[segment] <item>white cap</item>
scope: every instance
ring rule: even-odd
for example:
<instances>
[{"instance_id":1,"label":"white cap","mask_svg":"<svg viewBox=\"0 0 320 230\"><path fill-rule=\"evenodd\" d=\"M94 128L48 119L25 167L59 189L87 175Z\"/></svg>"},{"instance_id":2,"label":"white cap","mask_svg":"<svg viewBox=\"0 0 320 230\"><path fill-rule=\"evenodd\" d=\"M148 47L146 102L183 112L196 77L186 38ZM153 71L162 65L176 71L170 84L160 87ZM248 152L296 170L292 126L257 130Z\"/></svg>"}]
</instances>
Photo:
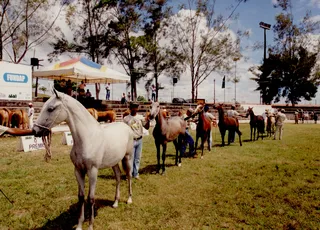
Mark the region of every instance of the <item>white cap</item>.
<instances>
[{"instance_id":1,"label":"white cap","mask_svg":"<svg viewBox=\"0 0 320 230\"><path fill-rule=\"evenodd\" d=\"M33 105L30 101L29 105Z\"/></svg>"}]
</instances>

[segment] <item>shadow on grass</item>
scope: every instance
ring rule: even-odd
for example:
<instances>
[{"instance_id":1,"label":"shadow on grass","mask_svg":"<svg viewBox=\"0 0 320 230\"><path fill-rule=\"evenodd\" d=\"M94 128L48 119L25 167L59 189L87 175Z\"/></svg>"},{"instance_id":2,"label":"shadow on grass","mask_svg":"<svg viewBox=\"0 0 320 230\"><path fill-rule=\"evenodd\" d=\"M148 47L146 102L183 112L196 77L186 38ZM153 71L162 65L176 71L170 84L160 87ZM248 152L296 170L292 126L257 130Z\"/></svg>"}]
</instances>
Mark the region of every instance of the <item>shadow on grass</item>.
<instances>
[{"instance_id":1,"label":"shadow on grass","mask_svg":"<svg viewBox=\"0 0 320 230\"><path fill-rule=\"evenodd\" d=\"M156 164L152 165L148 165L145 167L141 169L140 169L139 173L142 174L156 174L157 166ZM165 164L166 169L167 168L169 167L173 167L176 165L174 164Z\"/></svg>"},{"instance_id":2,"label":"shadow on grass","mask_svg":"<svg viewBox=\"0 0 320 230\"><path fill-rule=\"evenodd\" d=\"M46 224L41 227L33 229L35 230L66 230L75 229L78 221L78 213L79 215L78 203L71 205L68 210L62 213L54 219L52 220L48 220ZM96 199L95 202L95 209L94 216L96 217L98 214L98 210L101 208L109 206L111 207L113 205L113 201L109 200L100 199ZM85 222L89 221L89 208L86 204L85 209Z\"/></svg>"}]
</instances>

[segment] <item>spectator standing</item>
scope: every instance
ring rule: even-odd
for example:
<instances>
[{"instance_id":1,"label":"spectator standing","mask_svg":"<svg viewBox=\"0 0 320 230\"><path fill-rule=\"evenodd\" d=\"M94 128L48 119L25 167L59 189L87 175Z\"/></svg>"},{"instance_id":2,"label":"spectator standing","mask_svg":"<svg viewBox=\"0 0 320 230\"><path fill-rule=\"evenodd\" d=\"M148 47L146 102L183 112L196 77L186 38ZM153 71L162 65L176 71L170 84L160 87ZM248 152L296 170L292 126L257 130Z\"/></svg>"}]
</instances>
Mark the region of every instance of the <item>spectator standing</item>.
<instances>
[{"instance_id":1,"label":"spectator standing","mask_svg":"<svg viewBox=\"0 0 320 230\"><path fill-rule=\"evenodd\" d=\"M154 103L156 99L156 88L154 84L152 84L151 88L152 96L151 94L151 99Z\"/></svg>"},{"instance_id":2,"label":"spectator standing","mask_svg":"<svg viewBox=\"0 0 320 230\"><path fill-rule=\"evenodd\" d=\"M33 104L31 103L29 103L28 113L29 123L29 129L32 129L33 127L33 123L34 111Z\"/></svg>"},{"instance_id":3,"label":"spectator standing","mask_svg":"<svg viewBox=\"0 0 320 230\"><path fill-rule=\"evenodd\" d=\"M130 102L131 100L131 95L130 90L127 94L128 101Z\"/></svg>"},{"instance_id":4,"label":"spectator standing","mask_svg":"<svg viewBox=\"0 0 320 230\"><path fill-rule=\"evenodd\" d=\"M137 113L139 106L139 104L131 102L130 105L129 110L130 108L130 114L124 117L124 123L125 123L130 126L133 131L134 135L133 157L131 159L131 163L132 169L131 171L132 177L139 180L140 179L139 174L139 169L141 160L142 152L142 141L144 130L144 128L148 130L150 125L150 121L147 117L147 121L143 126L142 122L146 119L143 118L143 116L138 116Z\"/></svg>"},{"instance_id":5,"label":"spectator standing","mask_svg":"<svg viewBox=\"0 0 320 230\"><path fill-rule=\"evenodd\" d=\"M316 112L314 112L313 119L314 119L314 123L317 124L317 122L318 116Z\"/></svg>"},{"instance_id":6,"label":"spectator standing","mask_svg":"<svg viewBox=\"0 0 320 230\"><path fill-rule=\"evenodd\" d=\"M230 110L227 111L227 116L230 117L237 119L237 116L241 116L240 115L235 109L235 107L236 106L232 105ZM231 132L233 133L230 133L230 142L233 143L235 138L235 132Z\"/></svg>"},{"instance_id":7,"label":"spectator standing","mask_svg":"<svg viewBox=\"0 0 320 230\"><path fill-rule=\"evenodd\" d=\"M110 83L107 83L105 90L106 88L106 100L110 100L110 89L111 91L110 87Z\"/></svg>"},{"instance_id":8,"label":"spectator standing","mask_svg":"<svg viewBox=\"0 0 320 230\"><path fill-rule=\"evenodd\" d=\"M121 104L125 104L126 102L126 96L124 92L122 95L121 102Z\"/></svg>"}]
</instances>

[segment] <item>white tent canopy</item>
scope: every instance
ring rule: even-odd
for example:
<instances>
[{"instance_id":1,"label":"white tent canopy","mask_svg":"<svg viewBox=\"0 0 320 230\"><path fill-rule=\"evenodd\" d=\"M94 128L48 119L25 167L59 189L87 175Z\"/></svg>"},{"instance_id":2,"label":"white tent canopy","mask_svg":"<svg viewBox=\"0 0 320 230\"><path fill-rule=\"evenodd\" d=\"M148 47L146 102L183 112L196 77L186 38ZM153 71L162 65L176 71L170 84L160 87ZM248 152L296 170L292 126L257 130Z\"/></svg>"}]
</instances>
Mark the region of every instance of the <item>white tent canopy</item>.
<instances>
[{"instance_id":1,"label":"white tent canopy","mask_svg":"<svg viewBox=\"0 0 320 230\"><path fill-rule=\"evenodd\" d=\"M61 80L61 79L77 81L83 80L87 83L108 83L106 82L115 83L126 83L130 81L130 76L109 68L105 66L100 65L85 58L81 57L80 58L72 59L68 61L60 63L55 64L54 66L44 70L34 71L33 73L33 77L43 78L46 79Z\"/></svg>"}]
</instances>

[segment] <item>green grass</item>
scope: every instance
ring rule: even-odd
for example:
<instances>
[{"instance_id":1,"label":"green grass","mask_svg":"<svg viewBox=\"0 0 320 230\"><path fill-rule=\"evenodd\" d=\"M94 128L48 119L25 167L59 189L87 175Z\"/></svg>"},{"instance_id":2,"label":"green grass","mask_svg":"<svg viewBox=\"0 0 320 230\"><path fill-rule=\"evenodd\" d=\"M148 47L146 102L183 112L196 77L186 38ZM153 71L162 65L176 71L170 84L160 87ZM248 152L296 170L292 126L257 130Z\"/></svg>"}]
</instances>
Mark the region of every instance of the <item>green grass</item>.
<instances>
[{"instance_id":1,"label":"green grass","mask_svg":"<svg viewBox=\"0 0 320 230\"><path fill-rule=\"evenodd\" d=\"M215 148L209 153L206 149L204 159L182 158L182 167L174 166L174 150L172 142L168 144L167 173L164 177L155 173L156 155L152 136L145 137L140 177L142 181L133 181L133 205L126 205L127 187L126 181L122 180L121 187L121 201L118 209L111 208L115 190L115 182L111 169L100 170L96 192L96 216L94 225L95 229L257 229L320 229L320 162L319 125L307 124L301 125L285 124L283 141L267 139L254 142L244 141L241 148L238 142L222 148L220 135L217 129L213 133ZM15 203L11 205L0 192L0 229L73 229L77 222L77 185L69 155L70 147L61 145L62 134L53 134L53 159L49 164L43 161L44 150L26 153L16 151L17 138L1 138L0 167L0 189ZM247 124L241 124L240 128L243 133L243 140L249 140L249 128ZM85 221L84 230L88 225L88 221Z\"/></svg>"}]
</instances>

